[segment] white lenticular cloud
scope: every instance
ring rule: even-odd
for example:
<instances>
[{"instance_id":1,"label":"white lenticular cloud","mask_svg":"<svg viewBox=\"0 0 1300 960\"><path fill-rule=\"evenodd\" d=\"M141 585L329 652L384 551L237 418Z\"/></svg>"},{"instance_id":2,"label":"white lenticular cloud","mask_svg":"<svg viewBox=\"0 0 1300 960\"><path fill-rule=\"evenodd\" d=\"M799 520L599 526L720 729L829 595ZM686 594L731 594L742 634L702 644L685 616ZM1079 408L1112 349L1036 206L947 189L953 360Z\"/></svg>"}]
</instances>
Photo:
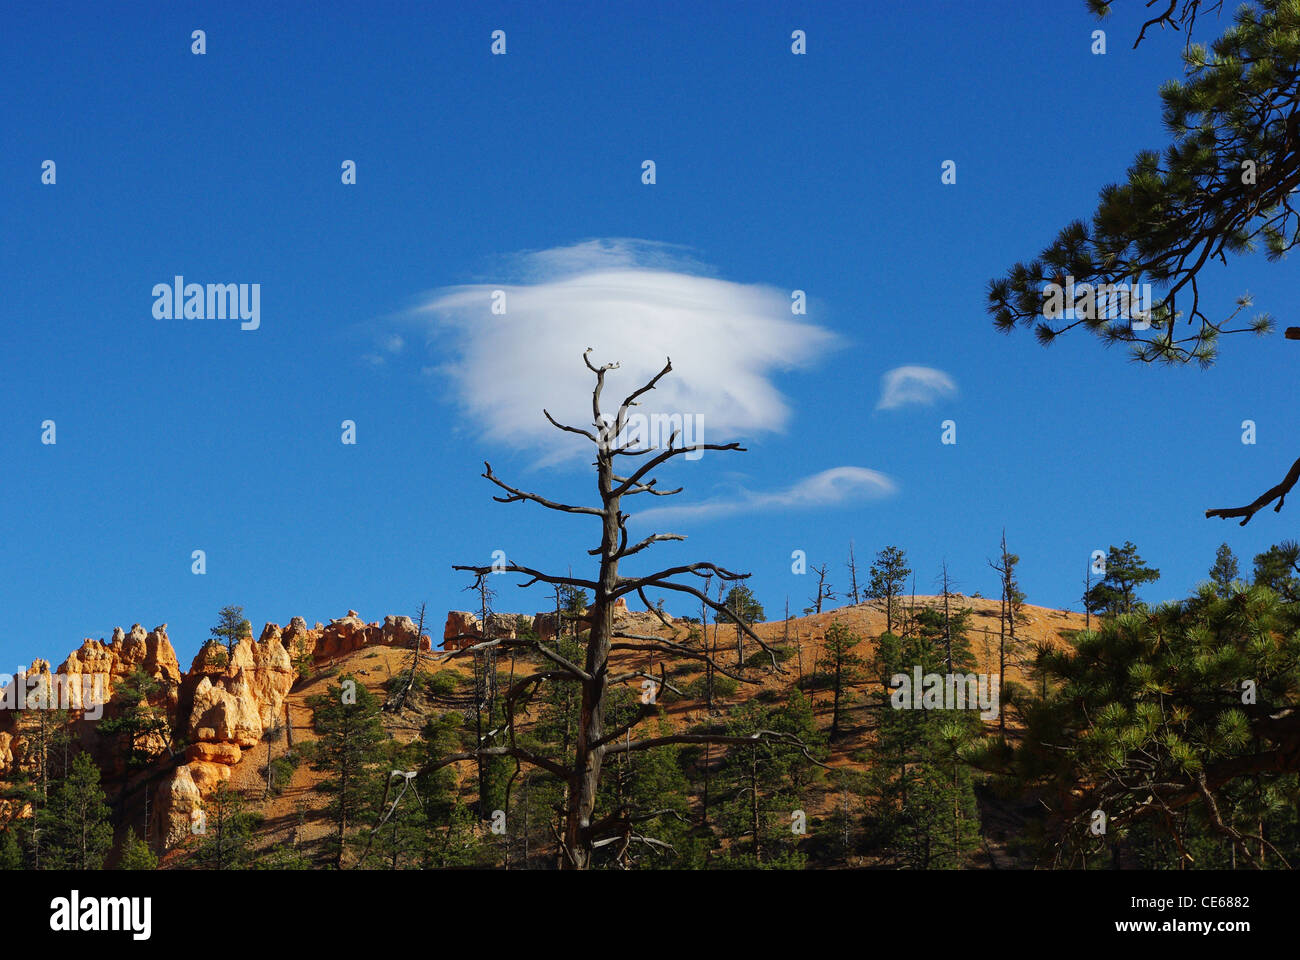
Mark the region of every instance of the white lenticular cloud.
<instances>
[{"instance_id":1,"label":"white lenticular cloud","mask_svg":"<svg viewBox=\"0 0 1300 960\"><path fill-rule=\"evenodd\" d=\"M791 313L791 292L766 285L734 283L705 275L705 269L669 245L630 240L598 240L521 255L510 266L510 274L528 278L522 283L484 283L440 289L418 311L431 320L431 344L445 359L433 372L446 379L465 414L492 441L523 449L552 450L577 438L557 431L542 417L543 406L561 422L590 427L593 376L582 362L583 351L591 346L593 364L620 362L621 368L607 375L602 407L611 414L625 396L654 376L671 357L673 370L642 402L637 413L702 417L703 442L726 442L785 427L791 411L771 379L776 372L807 365L836 342L833 334ZM505 315L492 313L495 291L505 291Z\"/></svg>"},{"instance_id":2,"label":"white lenticular cloud","mask_svg":"<svg viewBox=\"0 0 1300 960\"><path fill-rule=\"evenodd\" d=\"M833 506L889 496L896 492L897 486L890 477L874 470L853 466L841 466L822 471L802 479L790 486L776 491L755 491L740 487L729 496L715 498L699 503L650 509L634 515L633 522L673 522L681 520L715 519L720 517L773 510L785 511Z\"/></svg>"},{"instance_id":3,"label":"white lenticular cloud","mask_svg":"<svg viewBox=\"0 0 1300 960\"><path fill-rule=\"evenodd\" d=\"M957 385L950 375L938 369L921 366L902 366L890 370L882 377L880 398L876 406L877 410L895 409L908 405L932 405L939 399L957 395Z\"/></svg>"}]
</instances>

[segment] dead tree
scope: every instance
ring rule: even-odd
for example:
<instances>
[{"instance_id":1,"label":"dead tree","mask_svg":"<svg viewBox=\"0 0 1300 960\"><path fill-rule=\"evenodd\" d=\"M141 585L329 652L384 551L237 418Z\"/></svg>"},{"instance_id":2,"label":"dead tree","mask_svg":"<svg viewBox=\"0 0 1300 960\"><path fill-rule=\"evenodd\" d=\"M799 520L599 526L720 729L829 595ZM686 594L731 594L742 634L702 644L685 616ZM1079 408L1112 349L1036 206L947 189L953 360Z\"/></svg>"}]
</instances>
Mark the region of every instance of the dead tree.
<instances>
[{"instance_id":1,"label":"dead tree","mask_svg":"<svg viewBox=\"0 0 1300 960\"><path fill-rule=\"evenodd\" d=\"M406 700L412 691L418 672L421 650L421 639L424 634L424 624L426 613L426 604L422 602L419 607L417 613L415 637L413 642L410 665L405 676L398 680L394 687L392 695L384 702L383 709L389 711L400 712L403 708Z\"/></svg>"},{"instance_id":2,"label":"dead tree","mask_svg":"<svg viewBox=\"0 0 1300 960\"><path fill-rule=\"evenodd\" d=\"M830 585L825 582L828 574L828 566L822 563L821 567L814 567L812 571L818 575L817 591L814 597L810 599L817 614L821 614L823 601L835 599L836 595L832 592Z\"/></svg>"},{"instance_id":3,"label":"dead tree","mask_svg":"<svg viewBox=\"0 0 1300 960\"><path fill-rule=\"evenodd\" d=\"M493 721L496 702L496 648L485 645L475 651L473 660L475 736L477 746L482 749L485 740L492 734L485 735L485 712L488 724ZM478 575L474 584L467 588L477 593L480 601L480 632L482 638L490 638L489 622L492 615L492 602L497 592L489 587L486 575ZM489 814L485 806L487 798L488 769L483 756L479 754L476 764L480 819L487 819ZM496 573L499 568L490 568L490 573Z\"/></svg>"},{"instance_id":4,"label":"dead tree","mask_svg":"<svg viewBox=\"0 0 1300 960\"><path fill-rule=\"evenodd\" d=\"M857 574L856 562L853 542L851 539L849 555L847 566L850 573L850 587L848 596L854 606L861 604L861 594Z\"/></svg>"},{"instance_id":5,"label":"dead tree","mask_svg":"<svg viewBox=\"0 0 1300 960\"><path fill-rule=\"evenodd\" d=\"M278 739L281 733L281 725L274 720L271 725L263 732L262 739L266 745L266 756L265 781L263 799L268 798L274 788L273 761L272 749L274 741Z\"/></svg>"},{"instance_id":6,"label":"dead tree","mask_svg":"<svg viewBox=\"0 0 1300 960\"><path fill-rule=\"evenodd\" d=\"M711 662L705 662L705 694L707 715L712 716L714 712L714 677ZM710 650L707 631L708 619L708 606L702 601L700 607L701 642L705 650ZM707 597L712 575L708 574L705 578L703 592ZM705 750L705 766L707 771L709 759L707 744ZM714 642L714 650L716 647L716 623L715 621ZM706 802L705 807L707 812L707 778L706 781Z\"/></svg>"},{"instance_id":7,"label":"dead tree","mask_svg":"<svg viewBox=\"0 0 1300 960\"><path fill-rule=\"evenodd\" d=\"M1000 553L997 561L989 560L989 565L998 575L1000 586L998 668L1000 690L1005 690L1007 663L1012 662L1018 666L1023 666L1018 658L1019 646L1015 631L1016 624L1022 620L1021 607L1025 599L1015 578L1015 569L1021 558L1007 550L1005 530L1003 530L1000 545ZM998 715L999 731L1005 732L1005 711L1000 710Z\"/></svg>"},{"instance_id":8,"label":"dead tree","mask_svg":"<svg viewBox=\"0 0 1300 960\"><path fill-rule=\"evenodd\" d=\"M701 825L707 829L709 822L711 774L712 759L711 752L711 745L706 743L704 747L702 767L704 776L702 802ZM715 712L714 701L714 678L711 658L705 662L705 686L706 716L712 718ZM701 601L700 614L701 640L703 648L711 653L716 650L716 617L715 620L714 643L710 649L707 630L708 618L708 606ZM711 580L711 573L705 576L704 593L707 597Z\"/></svg>"},{"instance_id":9,"label":"dead tree","mask_svg":"<svg viewBox=\"0 0 1300 960\"><path fill-rule=\"evenodd\" d=\"M611 685L649 680L666 687L662 661L658 678L634 669L611 673L611 654L622 652L696 660L741 683L758 683L722 666L710 651L693 647L662 617L665 634L616 632L612 619L617 600L635 594L653 611L646 591L681 593L698 600L716 613L740 620L739 628L767 654L772 671L782 672L773 650L745 621L684 578L716 576L720 582L740 581L746 576L707 562L687 563L632 577L620 572L621 563L661 542L685 540L676 533L654 533L630 544L623 498L639 495L670 496L681 490L660 490L651 472L677 456L704 451L743 451L737 443L677 445L681 432L675 428L664 447L637 446L626 437L629 411L673 369L670 360L660 372L625 398L612 418L602 411L601 401L607 374L619 364L592 365L589 348L582 359L595 378L590 428L561 424L543 409L544 416L556 429L583 437L593 444L599 505L569 505L511 486L497 477L487 462L483 476L505 492L493 498L500 503L534 503L552 511L593 518L600 526L599 544L586 552L598 562L592 578L553 575L513 561L503 569L526 577L520 588L542 583L589 590L592 594L583 662L574 662L538 638L470 637L475 643L437 658L441 661L510 647L531 649L547 661L546 667L511 684L504 694L504 717L497 741L425 764L426 772L461 761L481 761L486 757L510 757L558 777L568 785L562 835L557 835L561 865L572 870L591 867L595 850L615 843L622 852L634 843L659 851L666 845L643 831L665 811L638 810L625 803L594 818L603 764L610 758L676 744L745 744L760 739L796 745L807 753L805 745L793 735L765 730L748 737L703 733L676 733L633 740L632 731L641 721L658 714L658 706L644 704L631 722L614 729L606 729L607 695ZM579 722L571 748L559 761L520 747L515 734L521 711L546 683L573 683L580 691ZM458 565L453 568L473 574L478 584L493 571L489 566ZM630 464L622 473L619 458Z\"/></svg>"},{"instance_id":10,"label":"dead tree","mask_svg":"<svg viewBox=\"0 0 1300 960\"><path fill-rule=\"evenodd\" d=\"M1090 605L1089 598L1092 588L1091 579L1092 565L1091 560L1085 570L1085 591L1083 595L1082 600L1085 612L1085 630L1090 630Z\"/></svg>"},{"instance_id":11,"label":"dead tree","mask_svg":"<svg viewBox=\"0 0 1300 960\"><path fill-rule=\"evenodd\" d=\"M950 588L951 584L945 559L942 564L942 593L944 609L943 614L945 657L947 670L950 675L953 670L950 607Z\"/></svg>"}]
</instances>

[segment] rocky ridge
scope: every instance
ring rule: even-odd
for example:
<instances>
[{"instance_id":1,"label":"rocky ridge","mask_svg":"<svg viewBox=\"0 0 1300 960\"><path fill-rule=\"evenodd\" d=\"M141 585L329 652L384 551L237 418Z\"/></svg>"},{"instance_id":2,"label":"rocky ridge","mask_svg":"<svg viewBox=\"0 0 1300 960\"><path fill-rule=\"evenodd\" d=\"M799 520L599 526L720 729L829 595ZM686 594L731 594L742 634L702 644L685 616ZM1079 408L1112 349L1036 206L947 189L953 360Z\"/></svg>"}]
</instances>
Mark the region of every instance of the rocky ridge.
<instances>
[{"instance_id":1,"label":"rocky ridge","mask_svg":"<svg viewBox=\"0 0 1300 960\"><path fill-rule=\"evenodd\" d=\"M0 699L22 696L27 707L56 706L70 711L69 729L75 742L92 754L108 785L126 789L141 786L149 792L150 834L164 849L182 841L200 815L204 799L212 795L247 751L284 725L286 697L298 677L297 663L325 663L367 646L381 645L431 650L431 642L407 616L388 616L381 622L367 623L352 609L345 616L309 629L302 617L294 617L285 628L267 622L258 640L245 636L229 652L218 642L205 643L186 672L181 670L165 624L146 632L138 623L128 632L116 627L110 642L87 639L54 671L48 661L38 659L0 694ZM132 773L120 737L99 737L94 728L99 719L120 716L124 710L122 686L137 671L152 680L147 709L166 719L171 735L149 734L134 746L151 759L148 771ZM31 709L0 710L0 780L35 766L35 711ZM23 816L27 809L0 809L0 815Z\"/></svg>"}]
</instances>

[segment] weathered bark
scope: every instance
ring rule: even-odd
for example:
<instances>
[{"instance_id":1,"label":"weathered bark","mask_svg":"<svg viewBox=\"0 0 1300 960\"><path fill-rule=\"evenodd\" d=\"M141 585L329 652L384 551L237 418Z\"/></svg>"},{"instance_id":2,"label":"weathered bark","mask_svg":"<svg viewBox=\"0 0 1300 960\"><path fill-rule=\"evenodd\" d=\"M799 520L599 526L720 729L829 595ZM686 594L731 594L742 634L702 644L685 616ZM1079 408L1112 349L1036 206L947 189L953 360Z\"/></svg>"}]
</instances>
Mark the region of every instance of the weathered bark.
<instances>
[{"instance_id":1,"label":"weathered bark","mask_svg":"<svg viewBox=\"0 0 1300 960\"><path fill-rule=\"evenodd\" d=\"M592 839L588 833L594 808L605 747L597 743L603 738L608 660L612 638L612 598L618 586L619 511L621 497L614 495L612 464L608 454L601 452L597 457L598 483L605 509L602 523L601 562L587 646L586 669L589 679L582 681L582 697L576 743L576 762L571 784L565 836L569 866L575 869L586 869L590 864Z\"/></svg>"},{"instance_id":2,"label":"weathered bark","mask_svg":"<svg viewBox=\"0 0 1300 960\"><path fill-rule=\"evenodd\" d=\"M496 477L487 463L483 476L507 493L494 499L502 503L531 502L556 511L601 518L601 544L587 552L600 560L596 579L552 575L515 563L494 567L457 565L454 569L475 573L478 590L490 573L511 572L529 576L523 587L541 582L593 591L586 648L581 666L539 640L475 637L470 645L444 654L439 661L461 656L494 657L498 647L526 647L545 657L557 668L522 679L506 693L505 746L479 743L477 749L425 764L425 772L468 759L480 763L488 756L509 756L560 776L565 786L563 824L557 832L559 866L570 869L588 869L598 845L620 837L624 849L633 841L662 846L662 842L633 833L633 815L625 806L593 823L603 764L607 757L683 743L721 744L752 743L752 739L703 734L680 734L633 741L630 728L654 711L644 712L623 728L607 732L605 719L609 684L646 676L638 671L609 677L609 657L615 649L704 660L710 681L715 670L745 683L759 682L730 673L716 662L716 629L718 613L736 618L738 636L747 636L769 655L772 670L780 671L774 652L740 616L695 587L671 578L690 574L707 580L716 575L720 583L742 581L749 574L733 573L707 561L672 567L641 577L621 577L620 561L661 541L685 539L677 534L654 534L629 547L622 498L637 494L668 496L680 490L660 490L649 473L672 457L696 451L744 450L737 443L677 445L677 430L662 451L621 446L630 407L672 369L670 362L651 380L626 398L613 419L602 416L600 401L606 373L618 364L595 367L584 353L584 362L597 378L592 397L593 430L560 424L543 411L557 429L587 437L595 446L599 507L565 504L510 486ZM615 632L612 619L616 601L634 592L653 610L645 590L684 592L715 612L714 650L697 651L677 639ZM529 697L542 682L563 682L578 687L579 708L572 746L559 763L514 746L515 700ZM615 472L616 456L645 457L627 477ZM799 739L771 731L758 731L757 738L795 744L807 751Z\"/></svg>"}]
</instances>

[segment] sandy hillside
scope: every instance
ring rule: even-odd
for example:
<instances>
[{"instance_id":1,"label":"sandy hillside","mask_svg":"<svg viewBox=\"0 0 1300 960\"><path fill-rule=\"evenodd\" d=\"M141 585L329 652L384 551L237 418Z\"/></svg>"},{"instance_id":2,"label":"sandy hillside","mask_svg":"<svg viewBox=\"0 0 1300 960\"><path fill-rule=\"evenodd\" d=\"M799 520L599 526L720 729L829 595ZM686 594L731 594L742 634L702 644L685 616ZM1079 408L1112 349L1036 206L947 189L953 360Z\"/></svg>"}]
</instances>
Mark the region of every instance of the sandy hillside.
<instances>
[{"instance_id":1,"label":"sandy hillside","mask_svg":"<svg viewBox=\"0 0 1300 960\"><path fill-rule=\"evenodd\" d=\"M868 603L755 626L759 636L775 644L785 644L787 636L793 654L783 665L785 673L767 676L757 685L741 685L734 695L719 705L723 709L757 695L771 700L784 695L821 660L824 632L837 621L864 638L856 654L867 659L873 651L875 638L885 629L884 613ZM321 814L326 798L314 788L324 777L300 763L289 784L279 794L263 799L266 750L261 747L249 751L233 772L232 782L266 815L260 842L305 841L319 840L330 828ZM286 702L294 745L314 739L307 699L322 692L343 673L351 673L382 700L388 680L409 664L410 651L375 645L355 651L317 668L315 676L294 686ZM996 674L999 620L998 600L954 596L952 604L972 609L969 639L980 672ZM1065 633L1084 629L1084 615L1026 604L1016 633L1030 650L1039 642L1062 645ZM849 713L847 731L832 747L831 766L853 763L852 756L870 743L862 694L878 687L865 680L855 685L857 704ZM671 723L682 728L706 720L701 703L666 696L662 699ZM399 715L384 713L385 727L403 742L417 736L424 716L414 709ZM442 651L422 655L422 672L450 669L470 676L469 658L443 659ZM721 663L730 668L736 661L734 627L722 625L717 640ZM616 656L619 667L658 671L658 665L647 656ZM813 694L814 709L821 727L829 724L829 694L820 690ZM679 687L700 674L695 665L682 668L675 662L679 669L669 680ZM902 603L918 607L941 604L941 597L905 597ZM460 764L462 782L468 788L472 779L470 764ZM518 660L513 667L519 676L534 668ZM280 756L288 747L284 739L273 746L273 755ZM683 639L691 625L677 622L678 638ZM1011 667L1008 679L1023 679L1020 669ZM508 674L511 664L505 658L498 667ZM823 798L819 806L830 806L834 798Z\"/></svg>"}]
</instances>

